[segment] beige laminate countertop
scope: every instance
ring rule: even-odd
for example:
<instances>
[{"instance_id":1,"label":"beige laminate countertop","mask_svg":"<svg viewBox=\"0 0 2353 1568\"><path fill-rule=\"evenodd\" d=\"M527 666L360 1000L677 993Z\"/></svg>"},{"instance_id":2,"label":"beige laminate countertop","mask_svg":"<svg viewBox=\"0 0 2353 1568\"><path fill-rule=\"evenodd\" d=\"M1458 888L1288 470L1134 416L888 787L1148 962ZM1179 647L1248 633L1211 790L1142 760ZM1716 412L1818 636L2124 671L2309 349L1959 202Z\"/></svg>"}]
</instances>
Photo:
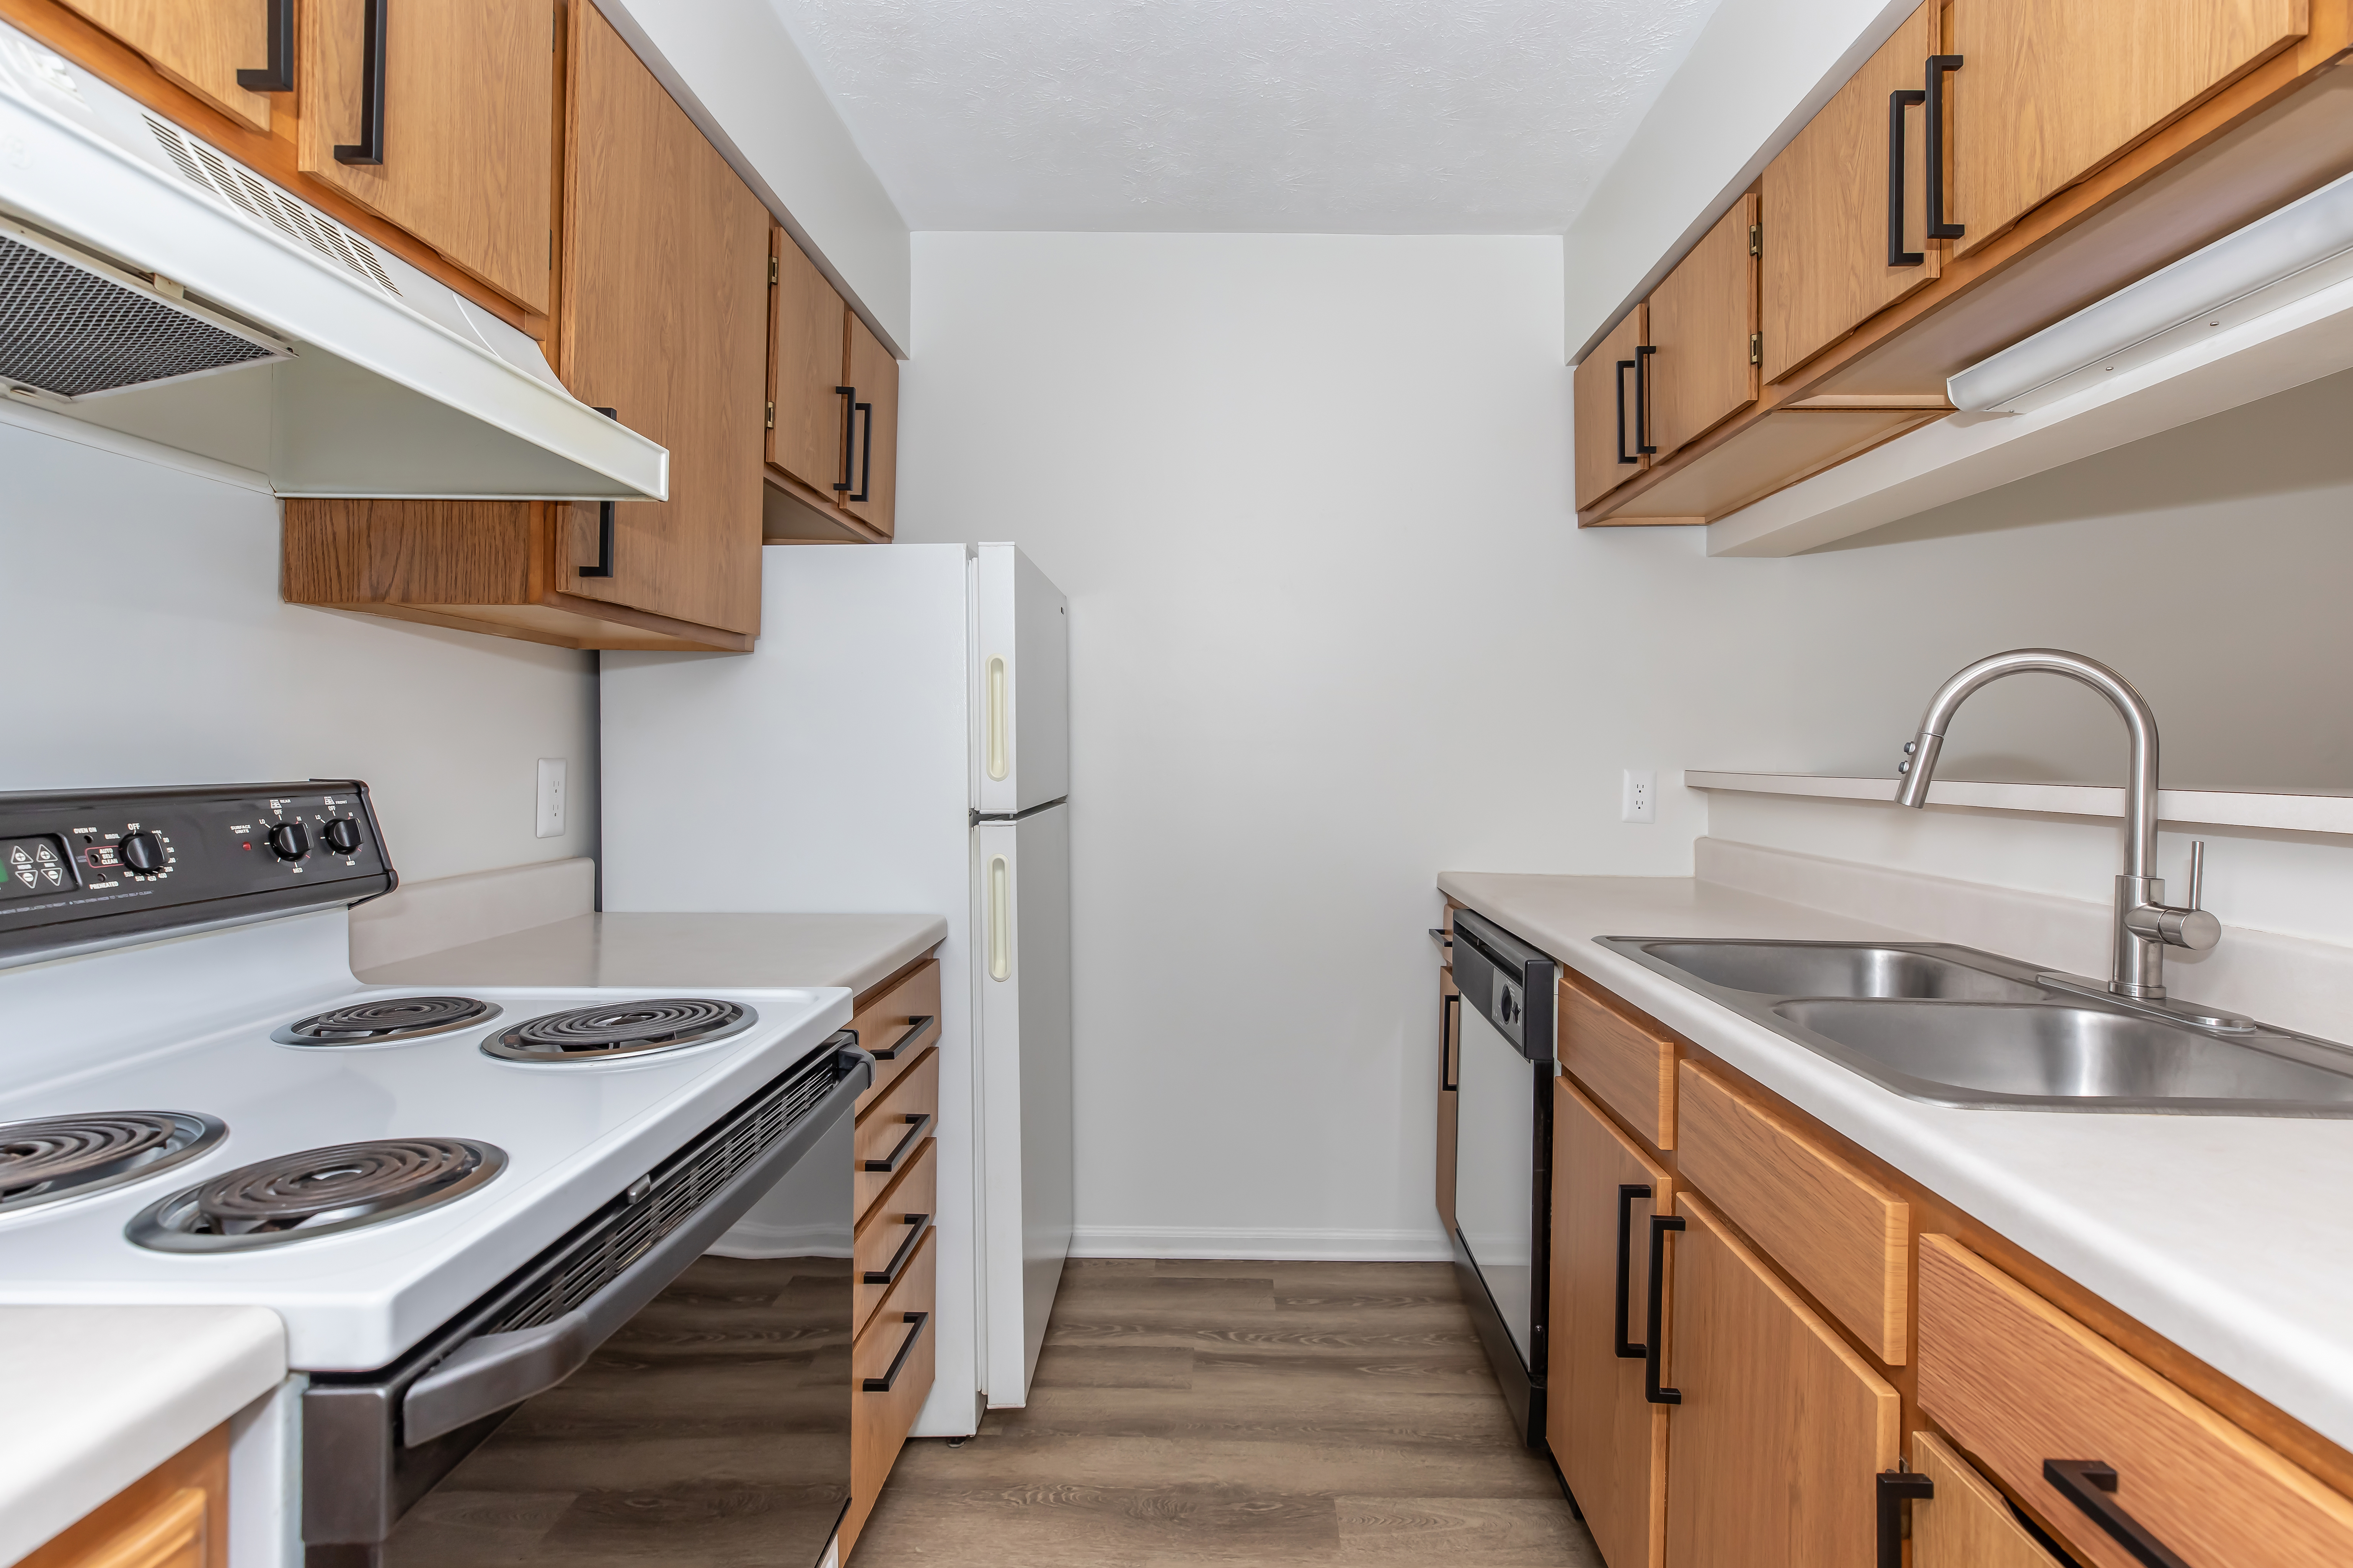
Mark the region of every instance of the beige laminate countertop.
<instances>
[{"instance_id":1,"label":"beige laminate countertop","mask_svg":"<svg viewBox=\"0 0 2353 1568\"><path fill-rule=\"evenodd\" d=\"M275 1313L254 1307L16 1306L0 1309L0 1563L15 1563L276 1385L286 1374L284 1331Z\"/></svg>"},{"instance_id":2,"label":"beige laminate countertop","mask_svg":"<svg viewBox=\"0 0 2353 1568\"><path fill-rule=\"evenodd\" d=\"M1597 936L1920 940L1849 917L1694 879L1441 873L1440 889L1652 1016L1872 1152L2158 1333L2334 1442L2353 1448L2353 1120L1992 1110L1935 1106L1901 1097L1593 941Z\"/></svg>"},{"instance_id":3,"label":"beige laminate countertop","mask_svg":"<svg viewBox=\"0 0 2353 1568\"><path fill-rule=\"evenodd\" d=\"M845 987L857 994L885 979L946 937L947 922L940 916L917 914L590 913L362 971L357 977L367 984L584 987L778 986Z\"/></svg>"}]
</instances>

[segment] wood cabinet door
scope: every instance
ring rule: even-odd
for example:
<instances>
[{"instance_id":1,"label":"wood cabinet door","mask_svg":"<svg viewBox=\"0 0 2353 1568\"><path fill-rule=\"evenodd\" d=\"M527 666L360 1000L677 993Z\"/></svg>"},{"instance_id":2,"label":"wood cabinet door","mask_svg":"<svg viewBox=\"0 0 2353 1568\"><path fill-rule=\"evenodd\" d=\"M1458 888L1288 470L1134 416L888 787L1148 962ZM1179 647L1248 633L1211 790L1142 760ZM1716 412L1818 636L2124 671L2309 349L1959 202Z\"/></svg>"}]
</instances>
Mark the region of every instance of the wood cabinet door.
<instances>
[{"instance_id":1,"label":"wood cabinet door","mask_svg":"<svg viewBox=\"0 0 2353 1568\"><path fill-rule=\"evenodd\" d=\"M899 367L896 359L854 314L848 322L847 384L854 387L853 410L856 420L852 489L845 493L846 509L887 539L893 534Z\"/></svg>"},{"instance_id":2,"label":"wood cabinet door","mask_svg":"<svg viewBox=\"0 0 2353 1568\"><path fill-rule=\"evenodd\" d=\"M1642 374L1640 351L1649 344L1648 304L1638 304L1576 368L1573 384L1575 497L1577 509L1587 508L1649 466L1637 449L1644 423L1638 408L1637 384Z\"/></svg>"},{"instance_id":3,"label":"wood cabinet door","mask_svg":"<svg viewBox=\"0 0 2353 1568\"><path fill-rule=\"evenodd\" d=\"M1924 142L1926 126L1923 109L1907 105L1891 121L1891 94L1924 92L1927 58L1936 52L1937 3L1926 0L1767 166L1761 183L1763 235L1761 324L1764 382L1778 382L1878 312L1939 277L1941 251L1926 235ZM1890 151L1900 122L1905 152L1900 207L1904 252L1922 257L1915 265L1894 265L1890 259Z\"/></svg>"},{"instance_id":4,"label":"wood cabinet door","mask_svg":"<svg viewBox=\"0 0 2353 1568\"><path fill-rule=\"evenodd\" d=\"M1997 237L2048 197L2083 179L2194 104L2308 32L2310 0L1952 0L1951 48L1965 63L1949 76L1953 183L1947 216L1964 227L1954 252L1963 256Z\"/></svg>"},{"instance_id":5,"label":"wood cabinet door","mask_svg":"<svg viewBox=\"0 0 2353 1568\"><path fill-rule=\"evenodd\" d=\"M1459 1011L1461 999L1449 969L1440 968L1440 1074L1437 1115L1436 1206L1445 1233L1451 1238L1455 1229L1455 1201L1459 1119Z\"/></svg>"},{"instance_id":6,"label":"wood cabinet door","mask_svg":"<svg viewBox=\"0 0 2353 1568\"><path fill-rule=\"evenodd\" d=\"M1760 390L1759 361L1751 356L1758 331L1758 256L1752 248L1752 236L1760 241L1758 197L1753 194L1742 197L1658 286L1650 297L1651 438L1661 462L1757 400Z\"/></svg>"},{"instance_id":7,"label":"wood cabinet door","mask_svg":"<svg viewBox=\"0 0 2353 1568\"><path fill-rule=\"evenodd\" d=\"M2015 1520L2000 1492L1944 1441L1926 1430L1912 1434L1912 1469L1926 1477L1934 1489L1932 1497L1915 1500L1911 1506L1911 1568L2056 1568L2054 1561Z\"/></svg>"},{"instance_id":8,"label":"wood cabinet door","mask_svg":"<svg viewBox=\"0 0 2353 1568\"><path fill-rule=\"evenodd\" d=\"M563 592L736 632L755 633L758 627L770 218L764 207L593 5L571 7L565 218L565 279L559 323L560 373L574 395L664 445L670 453L669 500L616 504L611 576L579 576L601 558L597 508L575 504Z\"/></svg>"},{"instance_id":9,"label":"wood cabinet door","mask_svg":"<svg viewBox=\"0 0 2353 1568\"><path fill-rule=\"evenodd\" d=\"M1672 1239L1668 1268L1671 1319L1663 1380L1681 1393L1669 1415L1665 1562L1671 1568L1871 1568L1875 1561L1875 1476L1895 1467L1900 1449L1898 1394L1730 1231L1709 1205L1685 1193L1676 1202L1687 1227Z\"/></svg>"},{"instance_id":10,"label":"wood cabinet door","mask_svg":"<svg viewBox=\"0 0 2353 1568\"><path fill-rule=\"evenodd\" d=\"M839 390L845 383L849 310L840 297L789 235L780 226L771 230L776 281L771 289L770 396L774 411L766 454L768 462L828 498L839 495L834 487L846 477L849 398Z\"/></svg>"},{"instance_id":11,"label":"wood cabinet door","mask_svg":"<svg viewBox=\"0 0 2353 1568\"><path fill-rule=\"evenodd\" d=\"M1644 1361L1617 1354L1621 1330L1634 1344L1644 1336L1650 1215L1672 1212L1672 1178L1565 1079L1555 1080L1552 1286L1553 1318L1547 1373L1546 1440L1605 1561L1612 1568L1657 1568L1663 1562L1668 1408L1646 1400Z\"/></svg>"},{"instance_id":12,"label":"wood cabinet door","mask_svg":"<svg viewBox=\"0 0 2353 1568\"><path fill-rule=\"evenodd\" d=\"M547 310L553 247L554 122L556 26L554 0L311 0L303 8L297 91L300 107L299 167L430 246L451 262L531 310ZM372 117L366 88L372 58L380 66L382 93ZM379 54L371 50L369 35L378 17L384 25ZM627 128L612 123L602 133L618 138ZM596 13L586 5L572 7L575 19Z\"/></svg>"},{"instance_id":13,"label":"wood cabinet door","mask_svg":"<svg viewBox=\"0 0 2353 1568\"><path fill-rule=\"evenodd\" d=\"M239 70L262 72L269 64L268 13L272 8L262 0L60 0L63 4L138 51L161 73L237 121L263 132L270 127L270 102L265 91L249 90L239 82Z\"/></svg>"}]
</instances>

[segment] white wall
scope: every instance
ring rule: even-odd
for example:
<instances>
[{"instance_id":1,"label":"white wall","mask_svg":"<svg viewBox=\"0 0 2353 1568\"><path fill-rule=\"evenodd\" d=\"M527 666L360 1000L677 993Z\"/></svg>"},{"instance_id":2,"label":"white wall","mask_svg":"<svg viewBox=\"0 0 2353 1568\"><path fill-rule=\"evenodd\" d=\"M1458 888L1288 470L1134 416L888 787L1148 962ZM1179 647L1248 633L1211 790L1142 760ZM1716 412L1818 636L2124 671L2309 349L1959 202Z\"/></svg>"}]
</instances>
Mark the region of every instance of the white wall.
<instances>
[{"instance_id":1,"label":"white wall","mask_svg":"<svg viewBox=\"0 0 2353 1568\"><path fill-rule=\"evenodd\" d=\"M357 777L371 785L389 850L405 880L595 852L596 815L593 655L285 605L280 599L279 504L251 490L0 423L0 657L7 672L6 742L0 743L0 790ZM536 758L568 757L575 792L565 837L533 837Z\"/></svg>"},{"instance_id":2,"label":"white wall","mask_svg":"<svg viewBox=\"0 0 2353 1568\"><path fill-rule=\"evenodd\" d=\"M1944 510L1855 547L1780 561L1707 559L1700 530L1576 530L1567 497L1569 373L1560 363L1560 247L1549 238L923 234L914 240L917 357L905 367L900 537L1017 540L1071 596L1081 1224L1093 1249L1407 1253L1437 1246L1430 1208L1433 876L1442 868L1686 875L1708 806L1698 792L1667 791L1655 826L1617 821L1620 769L1890 767L1935 683L1968 659L2006 646L2056 643L2117 662L2156 702L2179 783L2353 783L2347 731L2327 688L2353 648L2337 591L2353 567L2353 457L2343 441L2353 383L2328 383ZM1976 698L1947 752L1954 771L2115 777L2121 752L2098 700L2061 682L2017 680ZM2218 850L2214 901L2246 892L2224 919L2294 931L2346 856ZM2057 883L2105 863L2094 827L2048 864L1950 845L1917 850L1949 875L2019 863ZM1785 829L1819 853L1873 842L1819 824Z\"/></svg>"}]
</instances>

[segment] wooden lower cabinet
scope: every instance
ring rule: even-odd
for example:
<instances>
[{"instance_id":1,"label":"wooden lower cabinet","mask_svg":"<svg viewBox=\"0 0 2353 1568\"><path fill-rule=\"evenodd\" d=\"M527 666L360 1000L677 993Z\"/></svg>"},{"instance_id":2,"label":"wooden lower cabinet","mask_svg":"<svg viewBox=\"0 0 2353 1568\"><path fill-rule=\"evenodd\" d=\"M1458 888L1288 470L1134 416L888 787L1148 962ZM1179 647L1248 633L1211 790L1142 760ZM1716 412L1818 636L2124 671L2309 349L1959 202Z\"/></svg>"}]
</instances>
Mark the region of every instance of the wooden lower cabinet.
<instances>
[{"instance_id":1,"label":"wooden lower cabinet","mask_svg":"<svg viewBox=\"0 0 2353 1568\"><path fill-rule=\"evenodd\" d=\"M1437 1096L1436 1206L1445 1233L1451 1239L1455 1230L1456 1167L1459 1137L1460 993L1452 979L1450 965L1440 971L1440 1007L1439 1025L1440 1085Z\"/></svg>"},{"instance_id":2,"label":"wooden lower cabinet","mask_svg":"<svg viewBox=\"0 0 2353 1568\"><path fill-rule=\"evenodd\" d=\"M16 1568L226 1568L227 1562L227 1509L228 1430L225 1426L214 1429L23 1559Z\"/></svg>"},{"instance_id":3,"label":"wooden lower cabinet","mask_svg":"<svg viewBox=\"0 0 2353 1568\"><path fill-rule=\"evenodd\" d=\"M1910 1504L1911 1568L2052 1568L2053 1559L2018 1521L2001 1493L1948 1444L1930 1431L1913 1433L1909 1468L1925 1477L1932 1491Z\"/></svg>"},{"instance_id":4,"label":"wooden lower cabinet","mask_svg":"<svg viewBox=\"0 0 2353 1568\"><path fill-rule=\"evenodd\" d=\"M1646 1400L1644 1360L1619 1354L1620 1342L1642 1343L1648 1284L1649 1218L1672 1211L1672 1178L1567 1079L1555 1083L1552 1270L1546 1439L1609 1568L1657 1568L1663 1562L1668 1410Z\"/></svg>"}]
</instances>

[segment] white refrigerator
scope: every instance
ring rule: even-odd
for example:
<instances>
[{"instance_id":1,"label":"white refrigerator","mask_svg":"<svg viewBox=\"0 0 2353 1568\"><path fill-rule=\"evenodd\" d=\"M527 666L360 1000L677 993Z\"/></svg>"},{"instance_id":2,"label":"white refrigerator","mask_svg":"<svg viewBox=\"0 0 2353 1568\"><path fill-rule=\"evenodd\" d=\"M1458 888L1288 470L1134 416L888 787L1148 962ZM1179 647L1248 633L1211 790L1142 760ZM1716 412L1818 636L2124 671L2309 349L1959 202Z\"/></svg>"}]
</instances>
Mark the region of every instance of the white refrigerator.
<instances>
[{"instance_id":1,"label":"white refrigerator","mask_svg":"<svg viewBox=\"0 0 2353 1568\"><path fill-rule=\"evenodd\" d=\"M750 655L607 652L601 656L602 907L608 911L937 912L949 921L942 964L937 1376L915 1434L956 1436L976 1431L981 1409L1025 1404L1073 1226L1066 599L1012 544L770 545L765 552L761 637Z\"/></svg>"}]
</instances>

